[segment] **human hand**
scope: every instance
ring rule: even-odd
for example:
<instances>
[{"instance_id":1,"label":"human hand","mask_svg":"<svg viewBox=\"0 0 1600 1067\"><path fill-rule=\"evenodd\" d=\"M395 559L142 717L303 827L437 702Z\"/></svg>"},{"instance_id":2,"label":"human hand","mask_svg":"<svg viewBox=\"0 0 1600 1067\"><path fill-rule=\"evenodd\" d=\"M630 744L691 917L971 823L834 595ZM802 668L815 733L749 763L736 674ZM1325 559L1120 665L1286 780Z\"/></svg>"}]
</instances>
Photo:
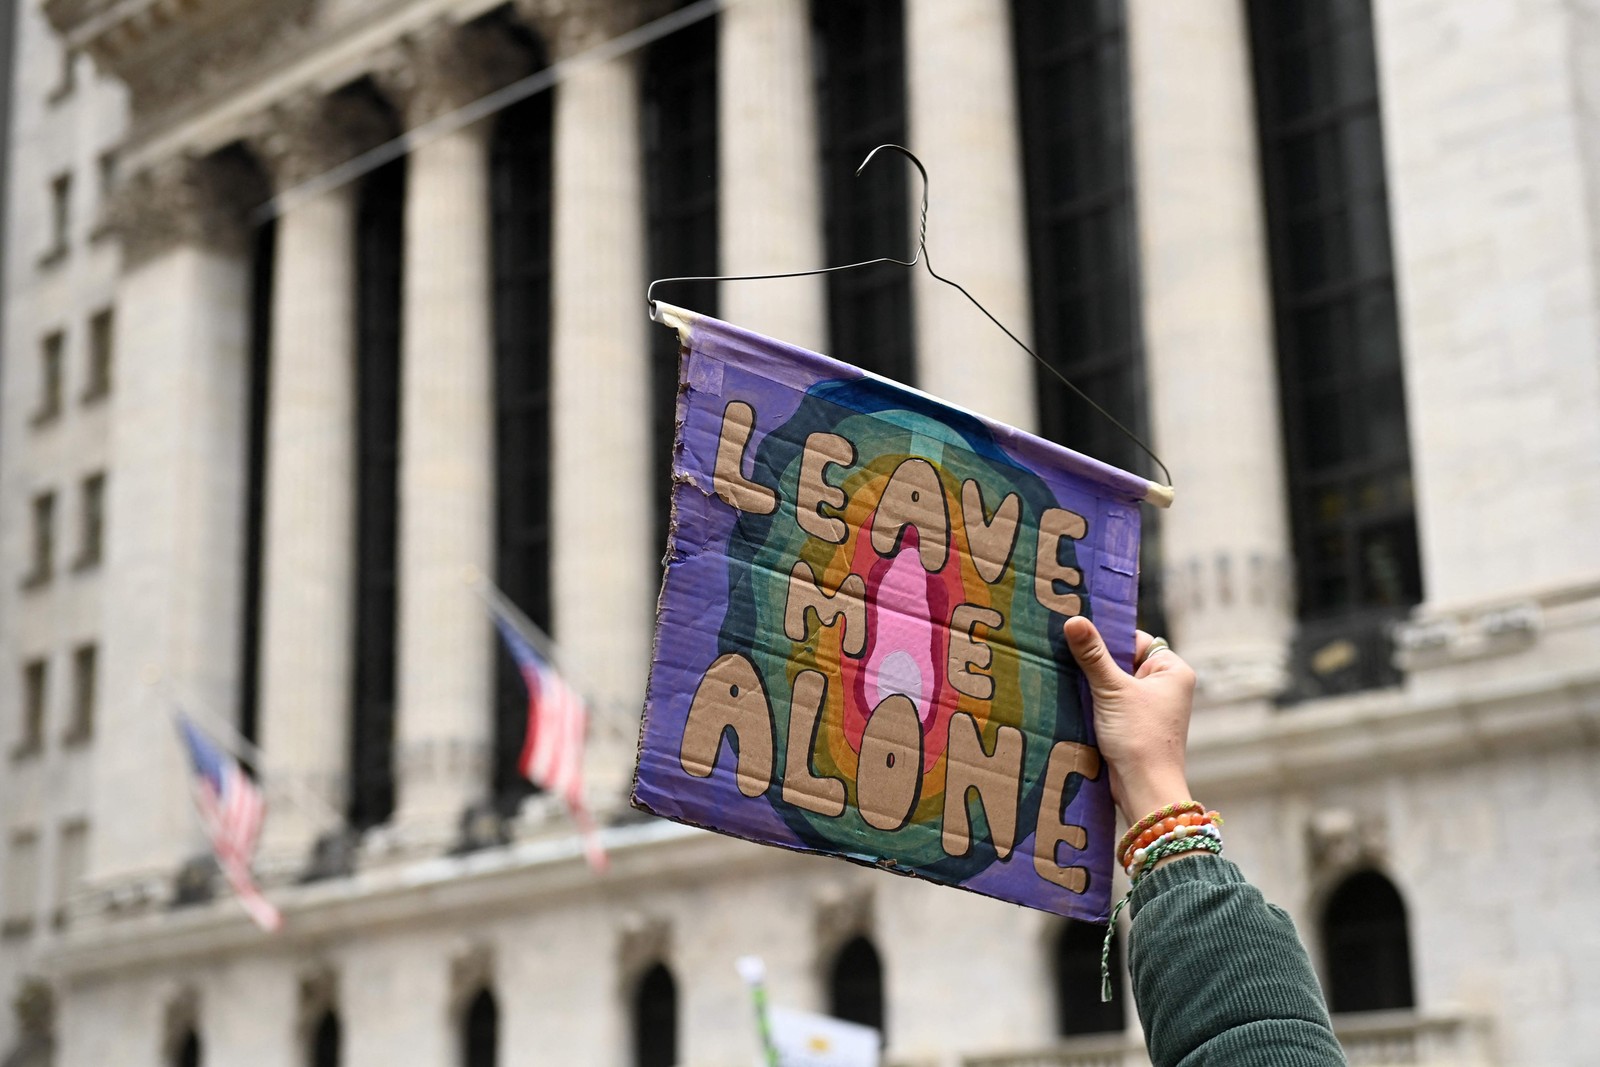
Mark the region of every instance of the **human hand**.
<instances>
[{"instance_id":1,"label":"human hand","mask_svg":"<svg viewBox=\"0 0 1600 1067\"><path fill-rule=\"evenodd\" d=\"M1151 655L1152 635L1136 630L1135 657L1136 669L1131 676L1117 665L1094 625L1084 617L1072 617L1063 625L1067 643L1088 681L1093 698L1096 739L1101 754L1108 764L1113 797L1130 823L1163 806L1190 798L1185 771L1185 751L1196 679L1193 669L1163 643Z\"/></svg>"}]
</instances>

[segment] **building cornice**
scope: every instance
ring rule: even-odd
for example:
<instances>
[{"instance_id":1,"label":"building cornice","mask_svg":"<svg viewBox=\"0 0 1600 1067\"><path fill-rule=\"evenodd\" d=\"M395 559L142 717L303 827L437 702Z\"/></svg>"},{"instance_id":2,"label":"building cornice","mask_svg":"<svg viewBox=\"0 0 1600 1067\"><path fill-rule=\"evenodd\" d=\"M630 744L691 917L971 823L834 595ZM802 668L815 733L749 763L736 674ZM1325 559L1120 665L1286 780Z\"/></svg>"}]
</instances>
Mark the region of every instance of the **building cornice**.
<instances>
[{"instance_id":1,"label":"building cornice","mask_svg":"<svg viewBox=\"0 0 1600 1067\"><path fill-rule=\"evenodd\" d=\"M364 871L352 877L277 889L270 894L286 918L282 932L272 936L257 929L231 897L222 896L210 903L89 925L58 937L41 955L39 970L59 982L201 961L247 951L294 951L324 944L328 939L391 926L416 927L451 923L578 900L633 899L643 885L654 891L673 884L696 885L713 868L732 876L791 870L808 861L797 853L757 845L660 819L609 828L603 833L611 866L598 877L587 868L581 843L572 836Z\"/></svg>"}]
</instances>

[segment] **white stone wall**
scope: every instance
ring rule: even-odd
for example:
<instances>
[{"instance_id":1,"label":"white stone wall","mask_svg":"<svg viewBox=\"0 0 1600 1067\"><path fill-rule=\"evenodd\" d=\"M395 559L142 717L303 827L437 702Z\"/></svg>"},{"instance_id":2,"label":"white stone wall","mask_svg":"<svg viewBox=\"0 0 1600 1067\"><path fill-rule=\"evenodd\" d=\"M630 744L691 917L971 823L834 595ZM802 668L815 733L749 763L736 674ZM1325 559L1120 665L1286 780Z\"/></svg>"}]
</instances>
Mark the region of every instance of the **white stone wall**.
<instances>
[{"instance_id":1,"label":"white stone wall","mask_svg":"<svg viewBox=\"0 0 1600 1067\"><path fill-rule=\"evenodd\" d=\"M36 834L33 930L0 941L0 1050L11 1047L15 1021L10 1004L20 977L38 972L40 955L57 937L54 914L69 891L57 880L62 829L88 817L94 743L65 743L72 710L72 654L77 646L100 642L104 566L74 569L80 545L83 477L111 467L107 400L85 402L91 316L113 303L118 256L115 242L103 239L99 172L101 155L115 146L123 131L124 92L81 58L73 65L72 89L64 90L62 50L34 2L23 2L16 13L6 228L4 360L0 362L0 588L0 885L4 880L12 835L25 829ZM42 752L19 761L11 754L23 731L22 672L24 663L41 657L49 664ZM49 583L36 589L21 588L32 558L31 498L44 489L56 492L54 573ZM66 331L61 412L54 419L35 425L41 390L40 341L53 330ZM56 262L44 259L52 243L50 181L62 172L73 175L68 252Z\"/></svg>"}]
</instances>

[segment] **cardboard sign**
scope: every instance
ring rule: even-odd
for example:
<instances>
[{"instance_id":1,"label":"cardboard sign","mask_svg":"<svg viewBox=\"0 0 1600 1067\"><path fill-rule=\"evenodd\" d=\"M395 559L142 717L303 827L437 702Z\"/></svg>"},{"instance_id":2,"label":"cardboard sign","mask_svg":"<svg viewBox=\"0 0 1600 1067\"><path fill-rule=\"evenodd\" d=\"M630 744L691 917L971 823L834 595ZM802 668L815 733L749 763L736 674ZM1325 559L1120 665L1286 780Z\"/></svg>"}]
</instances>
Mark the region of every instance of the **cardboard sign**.
<instances>
[{"instance_id":1,"label":"cardboard sign","mask_svg":"<svg viewBox=\"0 0 1600 1067\"><path fill-rule=\"evenodd\" d=\"M843 857L1077 918L1104 920L1109 906L1113 819L1106 772L1094 744L1086 687L1065 645L1061 625L1070 614L1090 615L1125 668L1132 654L1142 479L820 355L664 305L659 312L682 333L670 553L661 600L634 794L635 805L656 814L767 844Z\"/></svg>"},{"instance_id":2,"label":"cardboard sign","mask_svg":"<svg viewBox=\"0 0 1600 1067\"><path fill-rule=\"evenodd\" d=\"M772 1038L780 1067L879 1067L882 1038L880 1030L817 1014L775 1007L769 1011Z\"/></svg>"}]
</instances>

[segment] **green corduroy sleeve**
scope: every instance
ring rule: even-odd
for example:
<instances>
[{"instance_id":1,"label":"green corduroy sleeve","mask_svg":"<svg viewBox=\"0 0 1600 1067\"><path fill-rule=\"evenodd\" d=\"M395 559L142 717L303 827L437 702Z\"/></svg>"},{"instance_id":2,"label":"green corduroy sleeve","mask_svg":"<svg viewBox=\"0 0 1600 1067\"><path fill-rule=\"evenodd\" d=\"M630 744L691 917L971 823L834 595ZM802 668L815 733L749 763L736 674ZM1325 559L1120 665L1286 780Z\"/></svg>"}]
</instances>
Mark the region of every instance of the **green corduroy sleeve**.
<instances>
[{"instance_id":1,"label":"green corduroy sleeve","mask_svg":"<svg viewBox=\"0 0 1600 1067\"><path fill-rule=\"evenodd\" d=\"M1307 953L1287 913L1265 901L1234 864L1213 856L1197 856L1165 864L1142 879L1133 896L1130 962L1137 1006L1154 1067L1325 1067L1347 1063L1333 1032L1325 1003Z\"/></svg>"}]
</instances>

